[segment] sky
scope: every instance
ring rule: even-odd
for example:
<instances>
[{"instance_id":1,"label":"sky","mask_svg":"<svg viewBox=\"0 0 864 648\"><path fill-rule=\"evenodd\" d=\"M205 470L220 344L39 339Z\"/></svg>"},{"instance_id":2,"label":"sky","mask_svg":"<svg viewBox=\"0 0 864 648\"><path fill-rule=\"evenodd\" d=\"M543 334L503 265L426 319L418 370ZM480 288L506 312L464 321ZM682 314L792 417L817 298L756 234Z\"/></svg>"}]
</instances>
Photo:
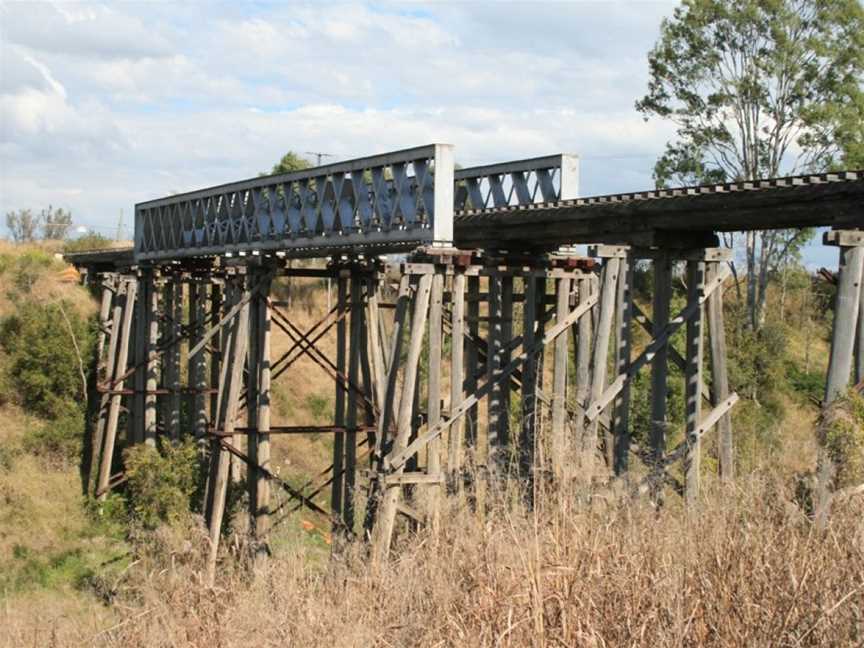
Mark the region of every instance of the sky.
<instances>
[{"instance_id":1,"label":"sky","mask_svg":"<svg viewBox=\"0 0 864 648\"><path fill-rule=\"evenodd\" d=\"M651 166L675 131L661 120L644 121L633 105L647 90L647 53L658 37L661 20L673 12L674 2L514 2L358 3L60 2L0 2L0 211L52 206L71 210L75 223L115 237L121 216L129 237L135 202L254 176L269 169L288 149L329 162L437 142L454 144L457 162L465 166L564 152L580 155L582 196L652 188ZM815 243L805 253L808 266L836 266L836 251Z\"/></svg>"}]
</instances>

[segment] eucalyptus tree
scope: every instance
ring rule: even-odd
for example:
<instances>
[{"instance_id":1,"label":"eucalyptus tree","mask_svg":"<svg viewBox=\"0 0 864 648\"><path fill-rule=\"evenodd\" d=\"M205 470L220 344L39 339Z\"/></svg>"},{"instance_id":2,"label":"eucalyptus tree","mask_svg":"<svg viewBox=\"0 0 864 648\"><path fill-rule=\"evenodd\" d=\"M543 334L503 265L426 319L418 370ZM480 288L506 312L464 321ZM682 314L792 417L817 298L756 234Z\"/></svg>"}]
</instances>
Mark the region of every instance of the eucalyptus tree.
<instances>
[{"instance_id":1,"label":"eucalyptus tree","mask_svg":"<svg viewBox=\"0 0 864 648\"><path fill-rule=\"evenodd\" d=\"M649 55L649 83L647 93L635 106L645 116L669 120L676 125L676 136L653 167L657 186L752 179L864 165L864 11L858 0L686 0L662 23L660 37ZM768 276L797 254L812 235L812 231L754 231L745 234L748 322L755 330L763 323Z\"/></svg>"}]
</instances>

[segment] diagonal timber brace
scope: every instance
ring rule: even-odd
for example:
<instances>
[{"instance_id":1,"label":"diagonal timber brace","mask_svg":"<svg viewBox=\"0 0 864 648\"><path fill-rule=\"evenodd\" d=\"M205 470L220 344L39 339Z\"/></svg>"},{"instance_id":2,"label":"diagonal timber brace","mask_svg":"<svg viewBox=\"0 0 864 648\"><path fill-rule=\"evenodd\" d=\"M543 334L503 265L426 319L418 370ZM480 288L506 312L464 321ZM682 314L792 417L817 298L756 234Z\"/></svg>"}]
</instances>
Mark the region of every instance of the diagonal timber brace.
<instances>
[{"instance_id":1,"label":"diagonal timber brace","mask_svg":"<svg viewBox=\"0 0 864 648\"><path fill-rule=\"evenodd\" d=\"M638 305L633 301L632 306L635 316L633 319L642 326L647 333L653 334L653 322ZM685 371L686 361L674 347L668 346L669 358L681 371ZM708 386L703 383L702 388L702 396L707 401L711 401L711 395Z\"/></svg>"},{"instance_id":2,"label":"diagonal timber brace","mask_svg":"<svg viewBox=\"0 0 864 648\"><path fill-rule=\"evenodd\" d=\"M734 392L713 409L700 423L692 435L677 445L674 449L667 453L658 461L654 463L653 472L645 477L640 483L638 490L642 493L648 485L662 479L665 474L665 469L669 466L685 457L692 446L696 443L716 425L721 418L729 412L739 399L738 394Z\"/></svg>"},{"instance_id":3,"label":"diagonal timber brace","mask_svg":"<svg viewBox=\"0 0 864 648\"><path fill-rule=\"evenodd\" d=\"M431 427L402 450L396 451L384 459L385 467L392 471L402 468L409 457L414 455L431 440L437 437L463 416L468 410L490 392L492 388L491 382L487 380L473 395L466 397L459 406L452 411L450 417ZM526 349L508 364L500 370L500 379L507 380L512 372L521 366L528 357L540 353L544 347L554 340L582 317L591 311L598 300L598 295L592 295L552 327L545 334L538 342Z\"/></svg>"},{"instance_id":4,"label":"diagonal timber brace","mask_svg":"<svg viewBox=\"0 0 864 648\"><path fill-rule=\"evenodd\" d=\"M690 304L671 320L663 333L652 341L646 348L631 364L628 370L618 375L611 385L605 389L599 397L585 408L586 419L590 422L596 420L609 404L633 378L637 375L638 371L652 360L659 350L666 347L672 335L683 326L692 318L698 315L701 305L706 301L713 291L719 288L729 276L729 270L719 274L706 284L704 292L700 296L698 301Z\"/></svg>"}]
</instances>

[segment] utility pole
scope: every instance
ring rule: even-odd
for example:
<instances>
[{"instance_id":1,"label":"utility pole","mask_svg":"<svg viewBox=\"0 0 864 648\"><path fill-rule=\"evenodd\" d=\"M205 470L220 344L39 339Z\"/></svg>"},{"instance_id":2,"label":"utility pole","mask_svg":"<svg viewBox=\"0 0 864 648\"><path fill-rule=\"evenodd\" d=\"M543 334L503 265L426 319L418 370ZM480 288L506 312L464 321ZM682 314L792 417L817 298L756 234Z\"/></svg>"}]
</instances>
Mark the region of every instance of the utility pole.
<instances>
[{"instance_id":1,"label":"utility pole","mask_svg":"<svg viewBox=\"0 0 864 648\"><path fill-rule=\"evenodd\" d=\"M123 229L123 210L121 207L120 212L119 219L117 228L116 241L120 242Z\"/></svg>"},{"instance_id":2,"label":"utility pole","mask_svg":"<svg viewBox=\"0 0 864 648\"><path fill-rule=\"evenodd\" d=\"M336 157L336 155L327 153L319 152L310 152L308 151L303 153L306 155L311 155L316 157L316 166L321 166L323 158L327 157L329 158Z\"/></svg>"}]
</instances>

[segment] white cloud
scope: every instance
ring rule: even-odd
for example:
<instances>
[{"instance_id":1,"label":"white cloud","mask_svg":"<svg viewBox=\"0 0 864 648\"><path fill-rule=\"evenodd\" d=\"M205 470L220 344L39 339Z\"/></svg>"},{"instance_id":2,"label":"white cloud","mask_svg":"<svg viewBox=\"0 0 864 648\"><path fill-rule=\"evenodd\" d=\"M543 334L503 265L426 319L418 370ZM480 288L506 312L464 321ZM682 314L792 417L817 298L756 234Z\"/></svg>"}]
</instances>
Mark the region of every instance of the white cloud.
<instances>
[{"instance_id":1,"label":"white cloud","mask_svg":"<svg viewBox=\"0 0 864 648\"><path fill-rule=\"evenodd\" d=\"M83 58L134 58L169 54L173 46L168 39L152 30L139 18L127 12L122 12L103 5L91 4L20 2L4 2L0 7L0 38L6 43L15 43L32 49L55 53L61 52Z\"/></svg>"},{"instance_id":2,"label":"white cloud","mask_svg":"<svg viewBox=\"0 0 864 648\"><path fill-rule=\"evenodd\" d=\"M644 55L656 36L660 15L671 11L669 4L630 5L487 3L403 5L213 5L166 3L24 5L0 3L0 210L53 204L68 207L87 224L114 225L121 208L129 215L137 200L251 176L269 168L286 150L324 152L347 158L437 141L455 143L459 162L473 164L565 151L583 155L583 190L594 193L650 186L650 165L670 134L668 128L640 120L632 103L644 91L647 71Z\"/></svg>"}]
</instances>

